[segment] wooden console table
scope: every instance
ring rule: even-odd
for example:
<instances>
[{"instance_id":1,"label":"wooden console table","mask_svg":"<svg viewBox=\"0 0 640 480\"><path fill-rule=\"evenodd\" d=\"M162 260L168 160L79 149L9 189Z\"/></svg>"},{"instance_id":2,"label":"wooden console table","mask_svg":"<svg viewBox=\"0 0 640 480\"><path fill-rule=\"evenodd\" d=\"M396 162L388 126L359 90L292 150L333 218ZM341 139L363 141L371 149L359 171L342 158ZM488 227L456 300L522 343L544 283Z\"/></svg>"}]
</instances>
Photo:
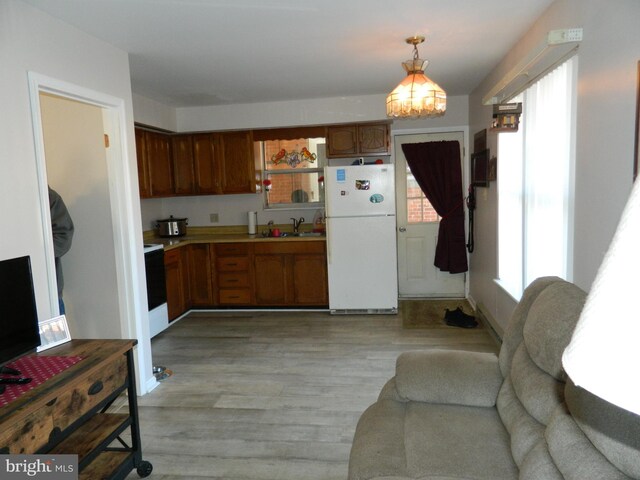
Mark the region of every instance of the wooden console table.
<instances>
[{"instance_id":1,"label":"wooden console table","mask_svg":"<svg viewBox=\"0 0 640 480\"><path fill-rule=\"evenodd\" d=\"M79 479L124 479L134 467L142 478L148 476L152 469L151 463L142 460L135 382L135 373L132 350L137 340L73 340L72 341L37 354L37 356L82 356L83 360L54 376L0 409L0 454L78 454ZM123 392L127 393L128 413L106 413L110 406ZM120 437L127 432L130 445Z\"/></svg>"}]
</instances>

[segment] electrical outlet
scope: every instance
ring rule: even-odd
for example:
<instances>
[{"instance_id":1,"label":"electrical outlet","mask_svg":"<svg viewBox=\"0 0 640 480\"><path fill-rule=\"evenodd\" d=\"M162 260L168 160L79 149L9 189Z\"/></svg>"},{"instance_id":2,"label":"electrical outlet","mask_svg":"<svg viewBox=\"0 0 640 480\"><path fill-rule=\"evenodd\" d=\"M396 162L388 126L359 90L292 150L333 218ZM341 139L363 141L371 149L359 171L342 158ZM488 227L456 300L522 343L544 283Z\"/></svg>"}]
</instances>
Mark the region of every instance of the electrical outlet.
<instances>
[{"instance_id":1,"label":"electrical outlet","mask_svg":"<svg viewBox=\"0 0 640 480\"><path fill-rule=\"evenodd\" d=\"M219 221L219 217L218 213L211 213L210 216L210 222L213 223L218 223Z\"/></svg>"}]
</instances>

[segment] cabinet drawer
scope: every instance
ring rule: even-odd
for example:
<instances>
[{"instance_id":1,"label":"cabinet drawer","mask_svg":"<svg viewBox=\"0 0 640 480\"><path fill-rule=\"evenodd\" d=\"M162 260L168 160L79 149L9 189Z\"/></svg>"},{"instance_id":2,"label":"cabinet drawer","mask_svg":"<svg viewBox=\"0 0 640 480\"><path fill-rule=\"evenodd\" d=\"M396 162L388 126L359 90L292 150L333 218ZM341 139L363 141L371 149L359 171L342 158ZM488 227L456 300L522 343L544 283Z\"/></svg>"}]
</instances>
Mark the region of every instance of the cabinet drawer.
<instances>
[{"instance_id":1,"label":"cabinet drawer","mask_svg":"<svg viewBox=\"0 0 640 480\"><path fill-rule=\"evenodd\" d=\"M240 288L238 289L221 289L219 292L219 304L246 304L250 303L251 296L249 290Z\"/></svg>"},{"instance_id":2,"label":"cabinet drawer","mask_svg":"<svg viewBox=\"0 0 640 480\"><path fill-rule=\"evenodd\" d=\"M219 244L215 244L215 253L220 256L236 255L240 255L247 254L249 247L248 243L221 243Z\"/></svg>"},{"instance_id":3,"label":"cabinet drawer","mask_svg":"<svg viewBox=\"0 0 640 480\"><path fill-rule=\"evenodd\" d=\"M255 245L255 254L283 254L312 253L316 253L320 254L324 253L326 249L326 245L325 241L290 241L286 242L267 242Z\"/></svg>"},{"instance_id":4,"label":"cabinet drawer","mask_svg":"<svg viewBox=\"0 0 640 480\"><path fill-rule=\"evenodd\" d=\"M216 263L217 271L221 272L244 271L248 271L249 263L248 257L221 257L216 259Z\"/></svg>"},{"instance_id":5,"label":"cabinet drawer","mask_svg":"<svg viewBox=\"0 0 640 480\"><path fill-rule=\"evenodd\" d=\"M57 399L53 406L53 415L54 427L62 431L109 396L120 387L124 386L127 379L127 366L125 355L104 366L102 370L86 377L81 383L71 390L64 393Z\"/></svg>"},{"instance_id":6,"label":"cabinet drawer","mask_svg":"<svg viewBox=\"0 0 640 480\"><path fill-rule=\"evenodd\" d=\"M5 454L29 454L35 452L46 444L54 427L52 414L50 408L46 407L29 415L21 421L12 425L3 424L2 428L5 429L0 435L0 453Z\"/></svg>"},{"instance_id":7,"label":"cabinet drawer","mask_svg":"<svg viewBox=\"0 0 640 480\"><path fill-rule=\"evenodd\" d=\"M220 273L218 277L218 284L219 288L226 288L249 287L250 283L248 273L242 272L231 272L227 273Z\"/></svg>"}]
</instances>

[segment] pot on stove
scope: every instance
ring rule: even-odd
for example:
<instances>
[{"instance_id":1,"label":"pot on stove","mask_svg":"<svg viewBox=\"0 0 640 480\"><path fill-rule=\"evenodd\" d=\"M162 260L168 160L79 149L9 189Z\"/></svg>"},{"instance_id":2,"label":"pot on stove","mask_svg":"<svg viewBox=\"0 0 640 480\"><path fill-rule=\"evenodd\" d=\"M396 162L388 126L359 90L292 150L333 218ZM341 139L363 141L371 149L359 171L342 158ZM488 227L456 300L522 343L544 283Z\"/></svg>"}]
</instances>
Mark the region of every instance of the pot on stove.
<instances>
[{"instance_id":1,"label":"pot on stove","mask_svg":"<svg viewBox=\"0 0 640 480\"><path fill-rule=\"evenodd\" d=\"M156 224L157 234L161 237L165 237L184 236L186 233L186 228L188 224L188 218L175 218L171 216L167 219L157 220Z\"/></svg>"}]
</instances>

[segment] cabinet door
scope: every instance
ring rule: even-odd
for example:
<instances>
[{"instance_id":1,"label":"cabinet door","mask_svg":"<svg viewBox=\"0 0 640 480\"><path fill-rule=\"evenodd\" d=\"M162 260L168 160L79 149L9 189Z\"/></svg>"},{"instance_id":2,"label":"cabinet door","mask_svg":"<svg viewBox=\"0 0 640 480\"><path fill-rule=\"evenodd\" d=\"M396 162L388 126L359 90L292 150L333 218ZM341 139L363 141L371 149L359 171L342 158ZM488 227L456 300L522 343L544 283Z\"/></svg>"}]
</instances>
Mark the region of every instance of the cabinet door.
<instances>
[{"instance_id":1,"label":"cabinet door","mask_svg":"<svg viewBox=\"0 0 640 480\"><path fill-rule=\"evenodd\" d=\"M184 277L181 247L165 252L165 271L167 298L167 303L169 320L173 320L182 314L186 309L184 286L185 281Z\"/></svg>"},{"instance_id":2,"label":"cabinet door","mask_svg":"<svg viewBox=\"0 0 640 480\"><path fill-rule=\"evenodd\" d=\"M201 194L214 194L221 193L220 182L220 173L217 165L216 156L218 148L218 142L215 134L197 134L192 136L193 148L193 158L195 173L196 193Z\"/></svg>"},{"instance_id":3,"label":"cabinet door","mask_svg":"<svg viewBox=\"0 0 640 480\"><path fill-rule=\"evenodd\" d=\"M178 195L185 195L194 193L195 183L192 139L192 135L178 135L171 137L171 146L173 163L174 181L174 192Z\"/></svg>"},{"instance_id":4,"label":"cabinet door","mask_svg":"<svg viewBox=\"0 0 640 480\"><path fill-rule=\"evenodd\" d=\"M298 305L308 305L321 306L328 305L328 292L327 275L326 256L314 254L295 254L292 265L293 271L294 304Z\"/></svg>"},{"instance_id":5,"label":"cabinet door","mask_svg":"<svg viewBox=\"0 0 640 480\"><path fill-rule=\"evenodd\" d=\"M139 192L141 198L147 198L151 195L149 181L149 175L146 143L146 139L144 130L138 129L136 127L135 132L136 149L138 172Z\"/></svg>"},{"instance_id":6,"label":"cabinet door","mask_svg":"<svg viewBox=\"0 0 640 480\"><path fill-rule=\"evenodd\" d=\"M288 282L287 273L287 255L255 255L254 260L255 296L257 305L283 305L287 303L287 286Z\"/></svg>"},{"instance_id":7,"label":"cabinet door","mask_svg":"<svg viewBox=\"0 0 640 480\"><path fill-rule=\"evenodd\" d=\"M150 192L152 197L165 196L169 196L173 194L173 174L172 163L170 153L170 141L168 136L160 133L145 131L145 138L149 171L150 187Z\"/></svg>"},{"instance_id":8,"label":"cabinet door","mask_svg":"<svg viewBox=\"0 0 640 480\"><path fill-rule=\"evenodd\" d=\"M211 265L208 244L193 244L188 246L188 265L189 287L189 304L192 306L211 306L213 303Z\"/></svg>"},{"instance_id":9,"label":"cabinet door","mask_svg":"<svg viewBox=\"0 0 640 480\"><path fill-rule=\"evenodd\" d=\"M241 132L231 132L220 134L220 154L219 158L220 166L220 177L222 193L228 194L239 193L256 193L254 152L252 139L252 135L250 131L243 131Z\"/></svg>"},{"instance_id":10,"label":"cabinet door","mask_svg":"<svg viewBox=\"0 0 640 480\"><path fill-rule=\"evenodd\" d=\"M331 126L327 128L327 157L336 157L351 156L358 153L357 125L346 125L344 126Z\"/></svg>"},{"instance_id":11,"label":"cabinet door","mask_svg":"<svg viewBox=\"0 0 640 480\"><path fill-rule=\"evenodd\" d=\"M358 125L358 152L363 155L372 154L385 154L389 153L389 124L371 124L367 125Z\"/></svg>"}]
</instances>

